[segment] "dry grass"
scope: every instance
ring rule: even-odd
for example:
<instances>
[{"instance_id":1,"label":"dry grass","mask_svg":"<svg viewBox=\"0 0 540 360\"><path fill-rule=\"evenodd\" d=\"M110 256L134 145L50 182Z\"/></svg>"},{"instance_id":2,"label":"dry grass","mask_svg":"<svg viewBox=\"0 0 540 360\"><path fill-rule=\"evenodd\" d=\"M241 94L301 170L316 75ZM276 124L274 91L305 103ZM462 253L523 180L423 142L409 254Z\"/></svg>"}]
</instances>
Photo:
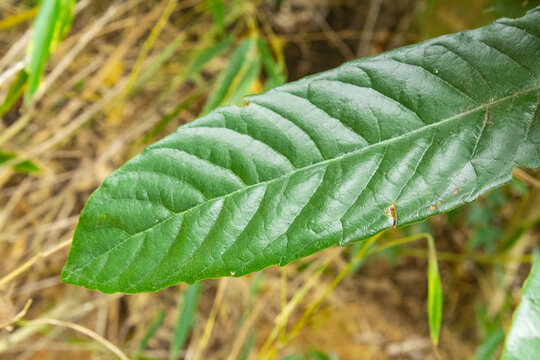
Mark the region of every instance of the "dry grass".
<instances>
[{"instance_id":1,"label":"dry grass","mask_svg":"<svg viewBox=\"0 0 540 360\"><path fill-rule=\"evenodd\" d=\"M110 2L80 1L72 30L49 61L40 90L29 105L16 104L0 122L0 148L36 162L42 171L29 175L16 173L11 166L0 166L0 359L99 359L132 357L161 309L166 313L164 321L142 356L167 360L185 286L179 285L157 293L133 295L107 295L60 283L59 277L78 216L89 194L102 183L104 177L152 142L198 116L215 77L227 64L227 53L212 60L200 75L188 79L184 72L197 50L216 42L213 21L202 0L162 1L121 0ZM349 274L351 249L333 248L282 269L274 267L248 277L204 281L196 316L196 325L180 357L199 359L237 359L247 351L248 358L279 357L316 350L338 354L340 359L433 358L426 316L425 246L420 244L392 262L391 257L374 259L355 274ZM280 13L264 1L231 1L227 22L236 40L255 30L274 46L275 56L284 56L292 79L331 67L351 57L375 53L418 39L411 27L415 17L415 1L401 1L395 8L368 1L284 1ZM518 264L531 258L523 257L538 240L536 229L529 225L512 251L498 259L465 250L470 232L464 223L450 235L445 216L430 222L436 237L441 244L443 283L447 294L440 350L444 359L470 358L480 337L474 328L474 302L485 301L491 314L497 314L522 281L526 268ZM24 2L0 0L0 100L4 97L10 82L24 63L31 16L36 12ZM510 224L508 232L524 224L515 213L534 222L538 217L538 188L522 200L515 198L499 221ZM501 285L482 264L482 258L486 264L503 263L504 280ZM175 40L180 45L166 62L158 63L159 55ZM385 242L405 235L399 229L385 235ZM252 91L260 90L263 77L252 84Z\"/></svg>"}]
</instances>

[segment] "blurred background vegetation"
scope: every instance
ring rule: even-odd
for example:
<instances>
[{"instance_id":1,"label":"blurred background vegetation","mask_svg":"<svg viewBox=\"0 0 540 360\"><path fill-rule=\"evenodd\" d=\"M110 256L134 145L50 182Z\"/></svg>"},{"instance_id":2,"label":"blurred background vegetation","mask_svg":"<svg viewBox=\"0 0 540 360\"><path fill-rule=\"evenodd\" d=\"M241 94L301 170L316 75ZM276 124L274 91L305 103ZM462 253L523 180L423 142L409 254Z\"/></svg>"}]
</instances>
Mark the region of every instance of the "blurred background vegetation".
<instances>
[{"instance_id":1,"label":"blurred background vegetation","mask_svg":"<svg viewBox=\"0 0 540 360\"><path fill-rule=\"evenodd\" d=\"M104 177L148 145L185 123L223 104L243 105L243 95L260 92L289 81L331 68L358 57L369 56L440 35L485 25L500 16L517 17L540 2L529 0L277 0L92 0L0 0L0 359L105 359L120 356L143 359L432 359L497 358L519 297L519 290L540 247L540 174L518 168L511 183L451 212L405 228L386 231L368 247L364 243L327 250L284 268L273 267L246 277L206 281L193 286L179 285L157 293L133 295L106 295L58 282L78 215L91 192L100 185ZM443 318L438 351L431 344L427 316L427 243L419 233L430 233L435 239L444 296Z\"/></svg>"}]
</instances>

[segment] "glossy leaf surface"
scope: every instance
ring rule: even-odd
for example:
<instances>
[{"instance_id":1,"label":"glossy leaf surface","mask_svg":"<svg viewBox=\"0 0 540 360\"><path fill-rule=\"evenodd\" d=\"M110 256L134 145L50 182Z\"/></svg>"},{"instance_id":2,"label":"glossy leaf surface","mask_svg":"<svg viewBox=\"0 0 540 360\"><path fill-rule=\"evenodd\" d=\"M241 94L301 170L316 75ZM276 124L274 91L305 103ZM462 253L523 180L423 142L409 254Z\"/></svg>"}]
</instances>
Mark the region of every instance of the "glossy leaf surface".
<instances>
[{"instance_id":1,"label":"glossy leaf surface","mask_svg":"<svg viewBox=\"0 0 540 360\"><path fill-rule=\"evenodd\" d=\"M518 360L537 359L540 353L540 260L537 260L532 269L522 289L522 299L520 304L514 315L512 327L506 340L505 349L502 358L504 360Z\"/></svg>"},{"instance_id":2,"label":"glossy leaf surface","mask_svg":"<svg viewBox=\"0 0 540 360\"><path fill-rule=\"evenodd\" d=\"M241 276L275 264L284 265L322 249L366 238L388 228L421 220L474 200L480 193L511 180L512 168L519 164L537 168L540 164L540 8L517 20L503 19L481 29L449 35L373 57L349 62L335 69L249 97L248 107L222 107L180 128L176 132L154 144L110 175L88 201L79 220L69 258L62 275L63 281L107 292L130 292L154 291L179 283L226 276Z\"/></svg>"}]
</instances>

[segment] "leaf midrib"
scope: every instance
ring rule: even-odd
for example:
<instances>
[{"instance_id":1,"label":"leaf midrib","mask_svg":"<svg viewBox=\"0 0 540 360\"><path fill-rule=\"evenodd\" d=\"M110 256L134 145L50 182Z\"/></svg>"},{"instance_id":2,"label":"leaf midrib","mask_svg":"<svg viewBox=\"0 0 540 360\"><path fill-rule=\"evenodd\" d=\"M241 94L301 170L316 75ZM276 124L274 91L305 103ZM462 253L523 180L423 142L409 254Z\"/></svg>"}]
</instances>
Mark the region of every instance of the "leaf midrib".
<instances>
[{"instance_id":1,"label":"leaf midrib","mask_svg":"<svg viewBox=\"0 0 540 360\"><path fill-rule=\"evenodd\" d=\"M536 91L540 90L540 84L524 90L521 90L507 96L482 104L463 112L442 120L408 132L393 138L387 139L361 148L338 156L333 158L321 161L282 175L270 180L261 182L244 187L227 194L217 197L209 199L188 209L178 212L172 212L175 213L156 224L142 231L130 235L111 248L93 257L87 263L70 273L70 276L85 268L89 265L97 258L107 254L131 239L136 236L143 234L175 218L210 202L221 200L240 192L249 190L254 187L272 183L301 171L306 171L312 168L328 164L352 156L356 155L373 147L392 143L410 135L444 124L501 102L527 94Z\"/></svg>"}]
</instances>

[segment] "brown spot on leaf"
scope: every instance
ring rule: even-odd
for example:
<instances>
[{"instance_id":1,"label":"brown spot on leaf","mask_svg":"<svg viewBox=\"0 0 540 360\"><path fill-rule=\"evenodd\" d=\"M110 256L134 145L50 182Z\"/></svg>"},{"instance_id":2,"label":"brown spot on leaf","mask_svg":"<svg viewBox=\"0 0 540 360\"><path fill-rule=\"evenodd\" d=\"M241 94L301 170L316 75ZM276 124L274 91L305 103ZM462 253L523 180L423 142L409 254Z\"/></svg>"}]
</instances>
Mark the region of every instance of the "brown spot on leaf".
<instances>
[{"instance_id":1,"label":"brown spot on leaf","mask_svg":"<svg viewBox=\"0 0 540 360\"><path fill-rule=\"evenodd\" d=\"M250 106L251 104L248 98L244 97L241 99L243 100L243 104L239 105L232 104L236 107L239 108L245 108Z\"/></svg>"},{"instance_id":2,"label":"brown spot on leaf","mask_svg":"<svg viewBox=\"0 0 540 360\"><path fill-rule=\"evenodd\" d=\"M397 215L396 211L395 204L391 204L385 211L386 215L393 220L393 227L396 227L397 225Z\"/></svg>"},{"instance_id":3,"label":"brown spot on leaf","mask_svg":"<svg viewBox=\"0 0 540 360\"><path fill-rule=\"evenodd\" d=\"M435 211L436 207L435 205L431 205L429 208L429 210L433 211L434 209Z\"/></svg>"},{"instance_id":4,"label":"brown spot on leaf","mask_svg":"<svg viewBox=\"0 0 540 360\"><path fill-rule=\"evenodd\" d=\"M459 194L459 193L461 189L459 187L455 189L454 188L453 194L455 195Z\"/></svg>"}]
</instances>

